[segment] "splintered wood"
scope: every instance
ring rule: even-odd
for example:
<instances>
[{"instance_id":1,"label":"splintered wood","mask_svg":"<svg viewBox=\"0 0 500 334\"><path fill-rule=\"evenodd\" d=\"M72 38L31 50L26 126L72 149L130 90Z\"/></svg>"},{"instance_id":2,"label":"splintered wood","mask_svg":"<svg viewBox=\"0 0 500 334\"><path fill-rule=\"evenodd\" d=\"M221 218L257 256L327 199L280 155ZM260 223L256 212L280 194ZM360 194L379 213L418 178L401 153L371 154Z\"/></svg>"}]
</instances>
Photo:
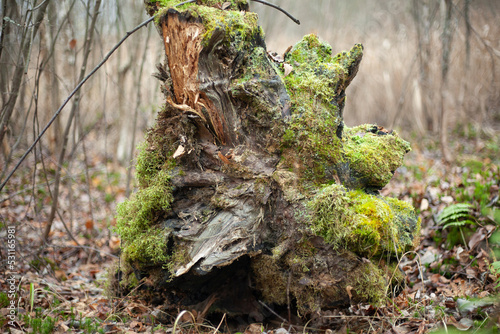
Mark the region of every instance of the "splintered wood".
<instances>
[{"instance_id":1,"label":"splintered wood","mask_svg":"<svg viewBox=\"0 0 500 334\"><path fill-rule=\"evenodd\" d=\"M200 91L200 81L198 77L199 69L199 58L202 47L201 43L203 34L206 30L202 24L181 19L174 11L165 17L162 23L162 30L168 64L170 70L173 86L173 90L175 102L173 103L167 100L172 106L183 111L190 111L199 117L205 123L209 126L212 131L212 135L218 139L221 144L226 145L226 137L224 129L225 121L220 111L216 109L213 103L204 92Z\"/></svg>"}]
</instances>

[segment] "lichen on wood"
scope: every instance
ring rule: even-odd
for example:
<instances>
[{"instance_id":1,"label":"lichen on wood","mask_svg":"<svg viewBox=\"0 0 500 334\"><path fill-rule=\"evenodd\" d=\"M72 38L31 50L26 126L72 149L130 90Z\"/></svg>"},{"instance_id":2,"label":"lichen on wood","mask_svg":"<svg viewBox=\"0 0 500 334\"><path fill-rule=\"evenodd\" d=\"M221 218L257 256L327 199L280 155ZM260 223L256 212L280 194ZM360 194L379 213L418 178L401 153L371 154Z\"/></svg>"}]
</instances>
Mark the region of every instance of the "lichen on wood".
<instances>
[{"instance_id":1,"label":"lichen on wood","mask_svg":"<svg viewBox=\"0 0 500 334\"><path fill-rule=\"evenodd\" d=\"M291 297L299 315L309 314L321 309L362 301L377 303L385 296L390 277L401 277L389 273L399 255L415 246L419 229L419 222L411 205L396 199L382 197L378 191L386 185L410 148L398 135L375 125L364 125L352 128L345 127L343 121L346 89L357 73L363 54L363 47L358 43L348 52L332 53L332 48L315 35L307 35L284 55L284 62L276 62L268 57L262 30L258 25L256 13L248 12L248 3L242 0L226 1L208 0L173 8L180 1L146 0L146 10L158 16L156 23L164 42L166 61L159 74L166 103L140 149L136 166L139 190L118 208L116 229L122 239L122 279L128 282L141 281L155 299L159 298L172 305L182 300L182 304L214 311L248 315L260 321L263 315L257 297L270 304L285 305Z\"/></svg>"}]
</instances>

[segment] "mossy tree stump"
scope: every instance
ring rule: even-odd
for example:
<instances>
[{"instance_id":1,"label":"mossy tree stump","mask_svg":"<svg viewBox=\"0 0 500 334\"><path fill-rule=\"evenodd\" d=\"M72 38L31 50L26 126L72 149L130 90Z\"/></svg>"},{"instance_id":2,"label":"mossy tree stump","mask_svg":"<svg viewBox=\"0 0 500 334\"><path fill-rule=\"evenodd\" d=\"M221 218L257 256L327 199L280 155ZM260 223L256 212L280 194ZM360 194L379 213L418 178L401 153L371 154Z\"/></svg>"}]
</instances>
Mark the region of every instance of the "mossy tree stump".
<instances>
[{"instance_id":1,"label":"mossy tree stump","mask_svg":"<svg viewBox=\"0 0 500 334\"><path fill-rule=\"evenodd\" d=\"M136 167L139 190L118 208L117 229L122 241L122 258L120 270L120 289L126 290L141 281L148 292L163 303L207 310L250 315L259 321L263 317L258 299L271 305L287 305L291 300L301 314L308 314L323 308L364 301L377 303L387 294L387 286L402 278L396 267L398 257L415 246L419 230L419 222L411 205L396 199L382 197L377 191L387 184L411 147L397 135L375 125L364 125L353 128L344 127L342 115L347 87L357 73L363 52L362 45L356 45L348 52L333 54L331 47L313 35L306 36L285 54L283 63L268 58L263 33L245 0L227 2L211 1L172 8L176 1L146 1L147 12L158 14L157 24L165 45L166 62L157 75L161 80L166 103L140 149Z\"/></svg>"}]
</instances>

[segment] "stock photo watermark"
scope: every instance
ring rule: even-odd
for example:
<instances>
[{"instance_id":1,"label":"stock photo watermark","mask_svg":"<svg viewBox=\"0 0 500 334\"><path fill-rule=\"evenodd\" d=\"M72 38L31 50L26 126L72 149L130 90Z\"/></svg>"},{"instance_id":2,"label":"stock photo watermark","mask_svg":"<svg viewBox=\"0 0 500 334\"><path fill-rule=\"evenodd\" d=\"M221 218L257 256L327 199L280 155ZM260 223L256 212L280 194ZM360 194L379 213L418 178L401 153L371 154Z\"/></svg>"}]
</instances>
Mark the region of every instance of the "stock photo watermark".
<instances>
[{"instance_id":1,"label":"stock photo watermark","mask_svg":"<svg viewBox=\"0 0 500 334\"><path fill-rule=\"evenodd\" d=\"M6 292L8 299L8 304L7 308L8 312L6 316L8 319L8 325L15 328L17 317L18 289L19 277L17 269L17 264L18 264L16 256L17 241L16 240L16 226L7 226L6 246L7 252L7 259L5 276L6 278Z\"/></svg>"}]
</instances>

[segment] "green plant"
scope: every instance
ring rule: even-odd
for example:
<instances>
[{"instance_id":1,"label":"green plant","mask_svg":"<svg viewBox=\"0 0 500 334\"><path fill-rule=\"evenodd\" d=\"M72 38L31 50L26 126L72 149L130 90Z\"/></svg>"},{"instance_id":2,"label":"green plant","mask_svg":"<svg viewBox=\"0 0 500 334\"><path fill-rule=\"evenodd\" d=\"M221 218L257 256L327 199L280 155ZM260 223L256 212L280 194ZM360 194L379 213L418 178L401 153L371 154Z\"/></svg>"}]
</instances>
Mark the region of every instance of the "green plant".
<instances>
[{"instance_id":1,"label":"green plant","mask_svg":"<svg viewBox=\"0 0 500 334\"><path fill-rule=\"evenodd\" d=\"M442 233L447 230L446 240L449 248L450 248L462 242L466 246L467 244L466 235L468 235L473 231L468 227L476 225L476 223L472 214L473 206L466 203L457 203L444 208L437 218L437 223L442 229Z\"/></svg>"},{"instance_id":2,"label":"green plant","mask_svg":"<svg viewBox=\"0 0 500 334\"><path fill-rule=\"evenodd\" d=\"M500 177L500 170L493 164L481 161L472 160L465 162L464 166L469 170L462 175L462 187L457 190L457 201L462 202L468 202L473 203L476 208L478 208L483 216L491 216L490 210L496 211L490 208L491 204L491 199L493 194L494 184L498 185L498 181ZM494 216L489 218L497 222Z\"/></svg>"},{"instance_id":3,"label":"green plant","mask_svg":"<svg viewBox=\"0 0 500 334\"><path fill-rule=\"evenodd\" d=\"M98 319L84 318L82 322L81 323L81 328L83 329L84 333L105 333L104 329L101 327L101 323Z\"/></svg>"},{"instance_id":4,"label":"green plant","mask_svg":"<svg viewBox=\"0 0 500 334\"><path fill-rule=\"evenodd\" d=\"M34 316L25 315L24 319L26 326L32 330L31 332L35 334L39 333L42 334L48 334L53 333L55 325L56 320L49 316L43 316L41 308L36 308Z\"/></svg>"},{"instance_id":5,"label":"green plant","mask_svg":"<svg viewBox=\"0 0 500 334\"><path fill-rule=\"evenodd\" d=\"M468 224L475 224L474 218L472 217L471 212L473 208L472 205L465 203L457 203L444 208L437 218L438 222L437 221L438 225L442 225L444 229L451 227L459 227L464 226Z\"/></svg>"},{"instance_id":6,"label":"green plant","mask_svg":"<svg viewBox=\"0 0 500 334\"><path fill-rule=\"evenodd\" d=\"M0 292L0 308L3 308L8 306L10 301L8 297L7 293L3 292Z\"/></svg>"}]
</instances>

